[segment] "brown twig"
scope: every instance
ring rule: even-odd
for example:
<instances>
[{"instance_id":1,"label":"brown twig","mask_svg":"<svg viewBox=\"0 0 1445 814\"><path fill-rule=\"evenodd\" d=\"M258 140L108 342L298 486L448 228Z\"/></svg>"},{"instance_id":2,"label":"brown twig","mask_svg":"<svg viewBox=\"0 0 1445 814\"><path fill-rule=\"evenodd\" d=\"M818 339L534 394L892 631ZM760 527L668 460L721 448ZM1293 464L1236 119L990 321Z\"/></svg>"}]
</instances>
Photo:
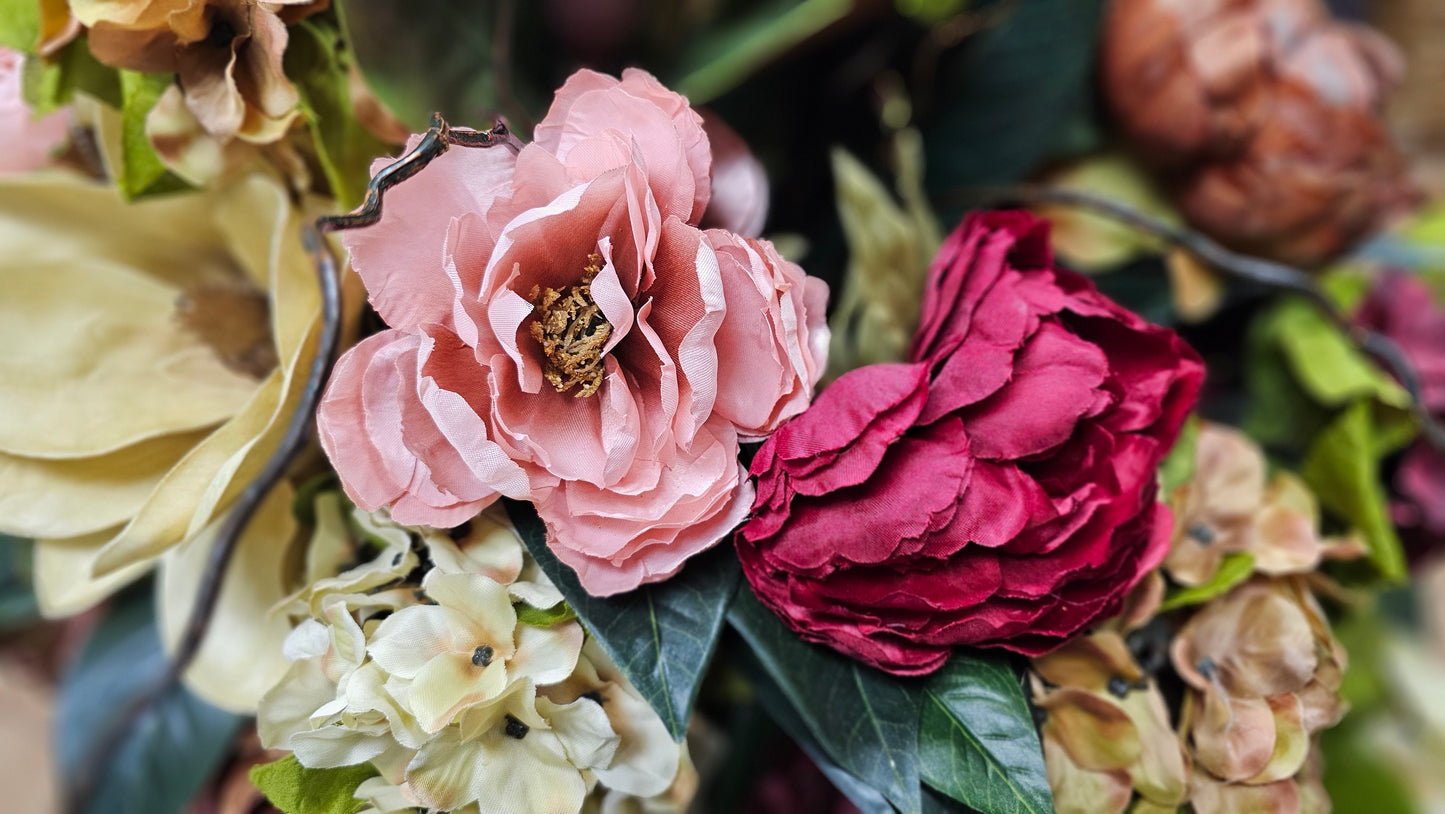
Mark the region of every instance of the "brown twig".
<instances>
[{"instance_id":1,"label":"brown twig","mask_svg":"<svg viewBox=\"0 0 1445 814\"><path fill-rule=\"evenodd\" d=\"M1383 365L1409 394L1411 412L1425 437L1436 449L1445 450L1445 427L1433 416L1425 405L1418 373L1400 346L1388 337L1358 324L1340 309L1310 274L1288 265L1232 251L1194 230L1165 222L1113 200L1078 190L1038 185L1021 185L1012 187L970 190L967 197L973 202L991 205L1010 205L1052 203L1090 210L1154 236L1191 253L1228 276L1296 294L1306 299L1343 332L1357 348Z\"/></svg>"},{"instance_id":2,"label":"brown twig","mask_svg":"<svg viewBox=\"0 0 1445 814\"><path fill-rule=\"evenodd\" d=\"M500 121L488 131L453 130L439 114L433 114L431 126L416 148L378 173L370 180L362 206L351 214L318 218L314 225L303 225L301 238L317 272L322 304L321 327L315 354L299 400L280 443L259 474L242 491L229 515L223 520L201 576L199 589L179 642L164 671L153 684L107 724L80 761L68 787L64 810L73 814L84 812L104 774L104 761L118 750L127 733L175 686L198 654L217 606L224 578L243 532L268 494L282 479L306 445L317 406L339 348L341 328L340 278L336 260L322 233L371 225L381 219L383 192L412 176L452 146L473 147L505 146L515 151L521 148Z\"/></svg>"}]
</instances>

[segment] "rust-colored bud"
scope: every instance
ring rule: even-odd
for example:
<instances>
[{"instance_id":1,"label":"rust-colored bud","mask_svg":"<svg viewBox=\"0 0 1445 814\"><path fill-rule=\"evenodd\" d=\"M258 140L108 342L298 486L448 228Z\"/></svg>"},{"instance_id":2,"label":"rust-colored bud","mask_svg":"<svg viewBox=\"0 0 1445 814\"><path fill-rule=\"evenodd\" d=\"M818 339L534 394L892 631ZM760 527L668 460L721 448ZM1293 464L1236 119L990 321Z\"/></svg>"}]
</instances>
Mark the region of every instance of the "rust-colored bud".
<instances>
[{"instance_id":1,"label":"rust-colored bud","mask_svg":"<svg viewBox=\"0 0 1445 814\"><path fill-rule=\"evenodd\" d=\"M1317 266L1345 250L1416 200L1416 193L1381 118L1383 99L1402 74L1402 62L1395 48L1374 30L1335 21L1318 0L1115 0L1105 25L1101 69L1104 91L1122 129L1146 160L1165 172L1177 205L1194 225L1231 247L1305 266Z\"/></svg>"}]
</instances>

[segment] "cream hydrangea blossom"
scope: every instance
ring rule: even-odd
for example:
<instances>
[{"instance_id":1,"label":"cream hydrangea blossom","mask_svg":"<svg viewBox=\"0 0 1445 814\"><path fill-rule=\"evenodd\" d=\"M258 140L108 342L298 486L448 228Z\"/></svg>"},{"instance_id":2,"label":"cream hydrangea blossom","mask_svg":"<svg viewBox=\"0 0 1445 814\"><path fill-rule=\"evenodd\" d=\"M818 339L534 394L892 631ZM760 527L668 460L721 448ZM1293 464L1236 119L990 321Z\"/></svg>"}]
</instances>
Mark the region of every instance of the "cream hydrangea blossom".
<instances>
[{"instance_id":1,"label":"cream hydrangea blossom","mask_svg":"<svg viewBox=\"0 0 1445 814\"><path fill-rule=\"evenodd\" d=\"M490 511L452 531L399 527L382 513L348 512L338 495L324 493L317 501L317 533L308 555L309 586L278 605L278 612L304 616L285 642L291 670L262 700L257 728L266 747L292 750L303 765L322 769L370 762L382 775L357 791L376 810L578 812L593 789L604 787L635 797L652 797L667 792L678 775L681 751L657 716L568 613L543 614L545 623L528 624L540 610L562 610L561 596L524 554L515 532L500 514ZM339 567L357 558L356 537L370 556L348 568Z\"/></svg>"}]
</instances>

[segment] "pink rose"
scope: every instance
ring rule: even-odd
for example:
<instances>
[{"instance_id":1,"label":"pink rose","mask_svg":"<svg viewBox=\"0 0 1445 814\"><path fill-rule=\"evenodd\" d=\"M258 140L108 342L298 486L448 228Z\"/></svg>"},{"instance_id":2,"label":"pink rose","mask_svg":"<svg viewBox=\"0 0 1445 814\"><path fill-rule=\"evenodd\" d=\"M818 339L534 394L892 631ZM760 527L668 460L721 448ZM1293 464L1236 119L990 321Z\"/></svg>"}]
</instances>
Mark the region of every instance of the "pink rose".
<instances>
[{"instance_id":1,"label":"pink rose","mask_svg":"<svg viewBox=\"0 0 1445 814\"><path fill-rule=\"evenodd\" d=\"M737 462L738 437L762 437L807 406L826 359L825 286L762 242L696 226L709 201L711 154L698 114L644 71L628 70L620 80L588 71L577 72L560 90L533 143L521 149L454 149L389 194L381 222L348 235L347 245L374 306L392 328L363 341L341 359L317 416L322 440L352 500L368 510L388 505L398 522L446 527L458 524L501 496L532 500L549 530L549 545L594 595L612 594L668 577L690 556L714 544L744 517L753 492Z\"/></svg>"},{"instance_id":2,"label":"pink rose","mask_svg":"<svg viewBox=\"0 0 1445 814\"><path fill-rule=\"evenodd\" d=\"M39 168L47 164L55 151L66 140L68 133L68 115L62 112L36 118L28 104L24 101L22 87L22 71L23 55L12 50L0 47L0 143L6 146L0 154L0 173L23 172Z\"/></svg>"}]
</instances>

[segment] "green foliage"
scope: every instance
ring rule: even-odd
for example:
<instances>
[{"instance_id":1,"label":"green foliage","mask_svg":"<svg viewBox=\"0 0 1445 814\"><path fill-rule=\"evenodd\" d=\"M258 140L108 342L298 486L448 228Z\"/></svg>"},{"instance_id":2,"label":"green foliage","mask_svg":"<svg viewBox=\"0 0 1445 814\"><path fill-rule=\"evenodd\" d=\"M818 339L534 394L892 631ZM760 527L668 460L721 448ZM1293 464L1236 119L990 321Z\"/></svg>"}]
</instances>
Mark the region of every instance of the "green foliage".
<instances>
[{"instance_id":1,"label":"green foliage","mask_svg":"<svg viewBox=\"0 0 1445 814\"><path fill-rule=\"evenodd\" d=\"M23 69L23 93L26 101L37 114L51 113L72 102L75 91L84 92L113 107L121 108L122 100L119 71L98 62L90 52L85 38L81 37L68 44L48 61L33 56L26 59Z\"/></svg>"},{"instance_id":2,"label":"green foliage","mask_svg":"<svg viewBox=\"0 0 1445 814\"><path fill-rule=\"evenodd\" d=\"M280 760L252 767L249 774L251 781L273 805L285 814L352 814L364 807L365 802L355 798L354 793L362 782L379 774L370 763L329 769L313 769L302 766L293 754Z\"/></svg>"},{"instance_id":3,"label":"green foliage","mask_svg":"<svg viewBox=\"0 0 1445 814\"><path fill-rule=\"evenodd\" d=\"M852 0L778 0L764 6L756 14L733 27L710 36L690 54L674 87L695 105L708 103L740 84L763 66L795 46L845 17L854 8Z\"/></svg>"},{"instance_id":4,"label":"green foliage","mask_svg":"<svg viewBox=\"0 0 1445 814\"><path fill-rule=\"evenodd\" d=\"M40 35L41 15L39 0L0 0L0 46L23 52L28 52L34 50Z\"/></svg>"},{"instance_id":5,"label":"green foliage","mask_svg":"<svg viewBox=\"0 0 1445 814\"><path fill-rule=\"evenodd\" d=\"M55 733L59 777L77 778L82 762L97 757L102 761L94 794L82 811L86 814L125 814L183 811L225 758L242 723L241 717L210 707L176 683L128 729L120 741L98 755L95 749L116 720L165 677L168 664L155 625L154 602L148 590L130 592L99 624L61 683Z\"/></svg>"},{"instance_id":6,"label":"green foliage","mask_svg":"<svg viewBox=\"0 0 1445 814\"><path fill-rule=\"evenodd\" d=\"M331 189L343 209L351 209L360 203L370 178L370 166L374 158L391 155L392 149L369 133L354 116L349 89L351 56L344 46L339 27L325 17L306 19L291 29L291 37L284 59L285 72L297 86L303 112L315 144L318 158Z\"/></svg>"},{"instance_id":7,"label":"green foliage","mask_svg":"<svg viewBox=\"0 0 1445 814\"><path fill-rule=\"evenodd\" d=\"M188 188L187 183L168 171L155 150L146 132L146 118L163 94L175 81L172 74L152 74L123 70L119 74L121 102L121 165L118 169L117 185L127 199L133 200Z\"/></svg>"},{"instance_id":8,"label":"green foliage","mask_svg":"<svg viewBox=\"0 0 1445 814\"><path fill-rule=\"evenodd\" d=\"M31 584L33 547L30 541L0 534L0 632L20 627L39 619L38 603Z\"/></svg>"},{"instance_id":9,"label":"green foliage","mask_svg":"<svg viewBox=\"0 0 1445 814\"><path fill-rule=\"evenodd\" d=\"M961 651L955 654L941 671L931 678L923 689L924 700L919 736L921 775L928 785L976 810L996 814L1046 814L1053 811L1052 797L1037 736L1017 672L1000 656Z\"/></svg>"},{"instance_id":10,"label":"green foliage","mask_svg":"<svg viewBox=\"0 0 1445 814\"><path fill-rule=\"evenodd\" d=\"M1191 415L1186 421L1175 444L1160 466L1159 475L1161 496L1167 496L1177 488L1189 482L1193 478L1196 466L1197 451L1200 428L1200 419L1195 415Z\"/></svg>"},{"instance_id":11,"label":"green foliage","mask_svg":"<svg viewBox=\"0 0 1445 814\"><path fill-rule=\"evenodd\" d=\"M1199 585L1174 591L1160 604L1160 612L1166 612L1185 607L1199 605L1227 592L1248 579L1253 572L1255 561L1255 556L1247 552L1237 552L1224 556L1217 571L1211 579Z\"/></svg>"},{"instance_id":12,"label":"green foliage","mask_svg":"<svg viewBox=\"0 0 1445 814\"><path fill-rule=\"evenodd\" d=\"M901 812L919 812L921 808L919 735L920 695L915 687L820 646L805 643L756 600L750 590L741 590L729 614L729 622L741 634L771 680L775 682L812 737L838 766L877 790Z\"/></svg>"},{"instance_id":13,"label":"green foliage","mask_svg":"<svg viewBox=\"0 0 1445 814\"><path fill-rule=\"evenodd\" d=\"M1362 530L1369 548L1368 559L1382 577L1391 580L1403 580L1408 577L1401 544L1389 514L1388 497L1378 475L1380 460L1398 447L1398 439L1383 435L1374 419L1370 403L1362 400L1345 409L1315 440L1300 473L1325 508Z\"/></svg>"},{"instance_id":14,"label":"green foliage","mask_svg":"<svg viewBox=\"0 0 1445 814\"><path fill-rule=\"evenodd\" d=\"M581 586L574 571L559 561L546 545L546 528L529 504L507 501L508 513L533 557L563 595L568 606L658 714L676 740L683 740L704 673L715 649L727 609L742 575L730 545L723 544L691 561L679 574L664 582L646 585L629 593L611 597L592 597Z\"/></svg>"},{"instance_id":15,"label":"green foliage","mask_svg":"<svg viewBox=\"0 0 1445 814\"><path fill-rule=\"evenodd\" d=\"M1012 182L1024 176L1054 149L1069 125L1089 110L1096 38L1091 34L1099 24L1102 0L1010 0L991 4L979 12L997 16L997 23L984 29L939 73L936 96L949 102L924 128L930 187L939 194L974 185Z\"/></svg>"},{"instance_id":16,"label":"green foliage","mask_svg":"<svg viewBox=\"0 0 1445 814\"><path fill-rule=\"evenodd\" d=\"M518 603L514 605L519 623L536 627L550 627L576 618L576 614L566 602L562 601L549 608L538 608L525 603Z\"/></svg>"}]
</instances>

